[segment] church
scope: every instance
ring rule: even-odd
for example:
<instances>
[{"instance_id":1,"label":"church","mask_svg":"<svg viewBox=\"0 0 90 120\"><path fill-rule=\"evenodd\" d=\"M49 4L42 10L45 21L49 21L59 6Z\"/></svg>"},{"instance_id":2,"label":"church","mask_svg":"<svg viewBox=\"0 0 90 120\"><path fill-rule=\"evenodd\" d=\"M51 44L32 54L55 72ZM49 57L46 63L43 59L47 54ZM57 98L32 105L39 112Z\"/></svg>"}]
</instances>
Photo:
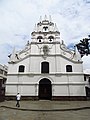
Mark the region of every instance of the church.
<instances>
[{"instance_id":1,"label":"church","mask_svg":"<svg viewBox=\"0 0 90 120\"><path fill-rule=\"evenodd\" d=\"M40 21L36 24L34 29L31 34L31 40L27 42L27 43L23 49L19 51L16 51L14 47L12 54L9 57L8 67L8 71L6 85L6 95L5 93L6 98L14 98L18 92L19 93L20 93L23 99L43 100L61 100L70 99L72 100L77 99L75 100L81 99L85 99L86 97L85 85L83 69L83 64L80 53L78 51L76 47L74 48L76 49L72 50L68 49L63 40L60 39L60 32L57 27L56 23L52 22L51 17L47 18L46 14L43 20L40 16Z\"/></svg>"}]
</instances>

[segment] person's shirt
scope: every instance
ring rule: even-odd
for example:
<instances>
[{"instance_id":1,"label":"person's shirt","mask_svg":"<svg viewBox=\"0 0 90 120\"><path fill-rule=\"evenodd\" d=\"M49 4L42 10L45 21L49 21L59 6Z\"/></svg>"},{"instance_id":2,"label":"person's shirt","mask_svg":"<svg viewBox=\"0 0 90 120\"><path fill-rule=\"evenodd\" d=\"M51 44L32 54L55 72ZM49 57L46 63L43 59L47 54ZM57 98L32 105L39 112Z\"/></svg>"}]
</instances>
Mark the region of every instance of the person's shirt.
<instances>
[{"instance_id":1,"label":"person's shirt","mask_svg":"<svg viewBox=\"0 0 90 120\"><path fill-rule=\"evenodd\" d=\"M20 100L21 96L20 94L16 94L18 95L16 96L17 100Z\"/></svg>"}]
</instances>

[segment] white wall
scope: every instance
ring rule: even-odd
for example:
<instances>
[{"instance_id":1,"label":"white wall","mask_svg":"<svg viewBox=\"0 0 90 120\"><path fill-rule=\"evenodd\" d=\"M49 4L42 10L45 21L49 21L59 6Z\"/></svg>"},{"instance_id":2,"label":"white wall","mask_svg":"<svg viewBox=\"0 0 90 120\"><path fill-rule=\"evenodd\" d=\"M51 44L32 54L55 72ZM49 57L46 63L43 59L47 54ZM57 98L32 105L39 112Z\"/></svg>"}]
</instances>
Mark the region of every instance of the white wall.
<instances>
[{"instance_id":1,"label":"white wall","mask_svg":"<svg viewBox=\"0 0 90 120\"><path fill-rule=\"evenodd\" d=\"M9 80L6 85L7 86L6 89L6 95L14 95L18 92L22 93L21 94L21 95L26 96L38 96L39 82L40 80L44 78L47 78L51 81L52 85L52 95L57 96L85 96L85 91L84 86L85 88L85 83L83 79L83 75L70 75L65 74L61 75L62 74L54 75L56 74L46 75L42 75L42 76L39 74L35 75L31 75L27 74L29 75L22 75L24 76L19 75L17 79L17 75L11 75L9 76L8 74L8 78Z\"/></svg>"}]
</instances>

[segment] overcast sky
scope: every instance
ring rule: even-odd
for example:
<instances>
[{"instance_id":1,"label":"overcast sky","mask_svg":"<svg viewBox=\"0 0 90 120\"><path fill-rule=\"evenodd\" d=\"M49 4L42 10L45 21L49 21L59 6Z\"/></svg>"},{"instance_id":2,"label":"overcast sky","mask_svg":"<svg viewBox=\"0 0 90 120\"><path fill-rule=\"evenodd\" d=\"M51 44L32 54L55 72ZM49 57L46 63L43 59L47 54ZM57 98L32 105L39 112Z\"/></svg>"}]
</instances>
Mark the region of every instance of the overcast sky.
<instances>
[{"instance_id":1,"label":"overcast sky","mask_svg":"<svg viewBox=\"0 0 90 120\"><path fill-rule=\"evenodd\" d=\"M69 44L75 44L77 43L82 39L89 36L90 34L90 0L0 0L0 57L0 63L3 64L7 64L8 62L8 56L11 52L12 54L13 47L16 47L17 51L19 49L23 49L24 46L29 39L30 42L31 38L30 33L32 32L35 25L39 20L39 19L41 15L43 19L45 15L49 16L50 14L52 18L52 21L56 23L61 34L61 39L63 39L68 47ZM84 65L84 69L90 69L90 65L89 60L90 62L90 56L86 57L83 57Z\"/></svg>"}]
</instances>

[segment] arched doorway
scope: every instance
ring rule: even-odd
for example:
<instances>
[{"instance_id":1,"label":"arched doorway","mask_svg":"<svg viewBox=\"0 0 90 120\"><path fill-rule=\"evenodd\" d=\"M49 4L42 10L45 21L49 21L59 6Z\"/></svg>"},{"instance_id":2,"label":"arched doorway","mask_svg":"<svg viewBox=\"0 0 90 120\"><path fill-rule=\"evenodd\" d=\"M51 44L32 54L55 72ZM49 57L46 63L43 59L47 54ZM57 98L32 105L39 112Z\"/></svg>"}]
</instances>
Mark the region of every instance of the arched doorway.
<instances>
[{"instance_id":1,"label":"arched doorway","mask_svg":"<svg viewBox=\"0 0 90 120\"><path fill-rule=\"evenodd\" d=\"M43 78L45 79L41 79L39 83L39 99L51 100L52 94L52 88L51 81L49 79Z\"/></svg>"}]
</instances>

